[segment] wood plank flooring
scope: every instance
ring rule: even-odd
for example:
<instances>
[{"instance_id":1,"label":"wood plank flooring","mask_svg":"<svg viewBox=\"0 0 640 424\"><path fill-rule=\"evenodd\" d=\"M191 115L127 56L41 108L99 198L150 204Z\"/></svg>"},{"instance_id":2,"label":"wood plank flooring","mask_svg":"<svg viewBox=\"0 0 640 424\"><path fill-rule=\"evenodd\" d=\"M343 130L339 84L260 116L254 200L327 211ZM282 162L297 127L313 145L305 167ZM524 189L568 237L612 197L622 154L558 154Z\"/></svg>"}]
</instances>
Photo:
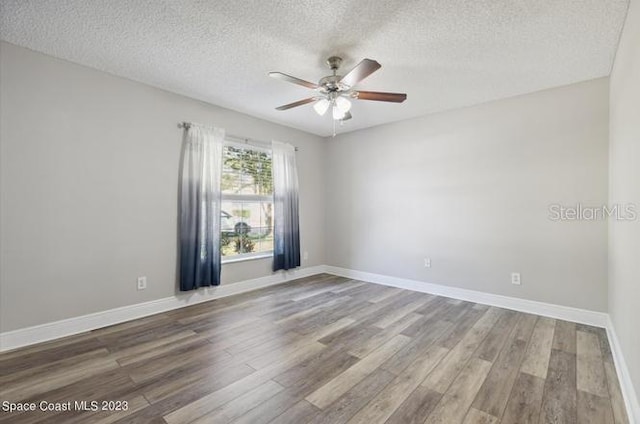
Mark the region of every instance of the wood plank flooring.
<instances>
[{"instance_id":1,"label":"wood plank flooring","mask_svg":"<svg viewBox=\"0 0 640 424\"><path fill-rule=\"evenodd\" d=\"M0 423L235 423L325 423L330 424L353 423L467 423L628 423L606 333L601 329L482 305L322 274L129 322L67 338L0 354L0 401L60 404L71 401L70 411L0 412ZM75 401L127 401L127 410L77 410Z\"/></svg>"}]
</instances>

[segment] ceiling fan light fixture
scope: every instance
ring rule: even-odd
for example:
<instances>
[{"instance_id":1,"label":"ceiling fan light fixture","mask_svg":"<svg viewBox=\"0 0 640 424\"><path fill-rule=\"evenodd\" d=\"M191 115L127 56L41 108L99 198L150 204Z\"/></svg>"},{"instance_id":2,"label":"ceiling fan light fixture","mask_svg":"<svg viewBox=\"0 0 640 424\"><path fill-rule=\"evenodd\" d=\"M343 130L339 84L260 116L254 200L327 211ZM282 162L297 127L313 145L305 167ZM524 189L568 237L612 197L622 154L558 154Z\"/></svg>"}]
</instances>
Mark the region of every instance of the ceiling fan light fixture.
<instances>
[{"instance_id":1,"label":"ceiling fan light fixture","mask_svg":"<svg viewBox=\"0 0 640 424\"><path fill-rule=\"evenodd\" d=\"M338 96L335 100L336 107L344 114L350 110L352 105L351 106L351 102L347 99L341 96Z\"/></svg>"},{"instance_id":2,"label":"ceiling fan light fixture","mask_svg":"<svg viewBox=\"0 0 640 424\"><path fill-rule=\"evenodd\" d=\"M345 116L345 112L340 109L337 105L334 105L332 109L332 115L334 120L340 120L344 118Z\"/></svg>"},{"instance_id":3,"label":"ceiling fan light fixture","mask_svg":"<svg viewBox=\"0 0 640 424\"><path fill-rule=\"evenodd\" d=\"M323 116L327 111L330 105L330 101L325 98L318 100L313 106L314 109L318 115Z\"/></svg>"}]
</instances>

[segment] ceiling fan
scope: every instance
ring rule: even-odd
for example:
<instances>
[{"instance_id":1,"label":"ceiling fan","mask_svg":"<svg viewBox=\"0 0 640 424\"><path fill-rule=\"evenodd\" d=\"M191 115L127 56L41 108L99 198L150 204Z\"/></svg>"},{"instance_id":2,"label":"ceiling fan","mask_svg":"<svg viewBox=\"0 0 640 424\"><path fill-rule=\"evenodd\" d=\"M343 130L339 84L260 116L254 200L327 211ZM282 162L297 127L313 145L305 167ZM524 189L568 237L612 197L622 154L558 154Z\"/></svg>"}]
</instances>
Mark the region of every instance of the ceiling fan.
<instances>
[{"instance_id":1,"label":"ceiling fan","mask_svg":"<svg viewBox=\"0 0 640 424\"><path fill-rule=\"evenodd\" d=\"M344 121L353 118L350 112L351 106L351 99L368 100L400 103L407 99L406 93L395 93L354 90L354 86L382 67L377 61L370 59L364 59L344 76L338 75L337 72L342 62L342 58L333 55L325 61L332 71L332 75L325 76L316 84L279 72L270 72L268 76L296 84L315 90L317 94L311 97L278 107L277 110L286 110L303 105L315 102L314 109L319 115L323 116L331 106L333 120Z\"/></svg>"}]
</instances>

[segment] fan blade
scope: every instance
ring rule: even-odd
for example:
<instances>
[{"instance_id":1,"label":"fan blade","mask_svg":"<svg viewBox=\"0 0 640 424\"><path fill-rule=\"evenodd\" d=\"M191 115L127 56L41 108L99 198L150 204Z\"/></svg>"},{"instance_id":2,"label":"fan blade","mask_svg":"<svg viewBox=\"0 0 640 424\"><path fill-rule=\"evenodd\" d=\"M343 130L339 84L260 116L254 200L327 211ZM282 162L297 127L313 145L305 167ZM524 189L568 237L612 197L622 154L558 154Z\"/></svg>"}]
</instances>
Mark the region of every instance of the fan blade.
<instances>
[{"instance_id":1,"label":"fan blade","mask_svg":"<svg viewBox=\"0 0 640 424\"><path fill-rule=\"evenodd\" d=\"M270 72L268 76L284 81L289 82L303 86L312 89L316 89L319 87L318 85L298 78L279 72Z\"/></svg>"},{"instance_id":2,"label":"fan blade","mask_svg":"<svg viewBox=\"0 0 640 424\"><path fill-rule=\"evenodd\" d=\"M393 102L400 103L406 100L407 96L405 93L393 93L383 92L361 91L357 91L356 98L360 100L368 100L389 102Z\"/></svg>"},{"instance_id":3,"label":"fan blade","mask_svg":"<svg viewBox=\"0 0 640 424\"><path fill-rule=\"evenodd\" d=\"M303 105L316 101L316 97L311 97L313 98L308 98L284 105L276 108L276 110L286 110Z\"/></svg>"},{"instance_id":4,"label":"fan blade","mask_svg":"<svg viewBox=\"0 0 640 424\"><path fill-rule=\"evenodd\" d=\"M342 121L344 121L352 119L352 116L350 112L346 112L344 116L341 120Z\"/></svg>"},{"instance_id":5,"label":"fan blade","mask_svg":"<svg viewBox=\"0 0 640 424\"><path fill-rule=\"evenodd\" d=\"M339 81L351 87L355 86L358 83L366 78L381 67L381 66L377 61L369 59L364 59L350 71Z\"/></svg>"}]
</instances>

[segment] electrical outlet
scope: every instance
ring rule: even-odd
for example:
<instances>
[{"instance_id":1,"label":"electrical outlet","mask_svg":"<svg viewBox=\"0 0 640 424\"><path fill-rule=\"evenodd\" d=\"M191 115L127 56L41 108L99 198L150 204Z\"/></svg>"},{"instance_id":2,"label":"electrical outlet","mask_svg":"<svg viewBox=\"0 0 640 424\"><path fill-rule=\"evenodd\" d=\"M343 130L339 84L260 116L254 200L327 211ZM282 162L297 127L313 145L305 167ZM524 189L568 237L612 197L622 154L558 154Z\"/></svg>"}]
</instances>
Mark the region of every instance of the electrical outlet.
<instances>
[{"instance_id":1,"label":"electrical outlet","mask_svg":"<svg viewBox=\"0 0 640 424\"><path fill-rule=\"evenodd\" d=\"M520 273L511 273L511 283L515 285L521 285L521 277Z\"/></svg>"},{"instance_id":2,"label":"electrical outlet","mask_svg":"<svg viewBox=\"0 0 640 424\"><path fill-rule=\"evenodd\" d=\"M424 267L426 268L430 268L431 266L431 259L429 257L425 257L427 258L424 258Z\"/></svg>"},{"instance_id":3,"label":"electrical outlet","mask_svg":"<svg viewBox=\"0 0 640 424\"><path fill-rule=\"evenodd\" d=\"M139 290L143 290L147 288L147 276L137 277L137 289Z\"/></svg>"},{"instance_id":4,"label":"electrical outlet","mask_svg":"<svg viewBox=\"0 0 640 424\"><path fill-rule=\"evenodd\" d=\"M309 256L308 251L304 251L303 256L303 260L306 261L308 260Z\"/></svg>"}]
</instances>

